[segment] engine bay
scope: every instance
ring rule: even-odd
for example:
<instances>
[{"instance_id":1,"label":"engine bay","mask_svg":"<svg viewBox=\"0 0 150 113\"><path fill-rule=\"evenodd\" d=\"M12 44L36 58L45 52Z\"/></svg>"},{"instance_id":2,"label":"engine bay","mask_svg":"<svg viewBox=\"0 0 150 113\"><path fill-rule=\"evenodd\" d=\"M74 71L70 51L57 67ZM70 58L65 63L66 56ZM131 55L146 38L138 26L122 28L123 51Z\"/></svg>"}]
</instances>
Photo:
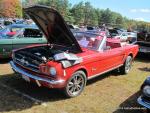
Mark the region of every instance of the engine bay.
<instances>
[{"instance_id":1,"label":"engine bay","mask_svg":"<svg viewBox=\"0 0 150 113\"><path fill-rule=\"evenodd\" d=\"M82 61L82 58L80 58L74 54L72 53L70 53L62 47L58 49L57 45L56 47L52 46L52 47L47 45L45 46L37 46L29 48L22 49L17 51L13 53L13 60L17 63L29 68L31 68L35 70L38 70L40 64L45 63L45 64L49 61L54 61L61 62L61 64L62 64L64 68L66 68L79 63Z\"/></svg>"},{"instance_id":2,"label":"engine bay","mask_svg":"<svg viewBox=\"0 0 150 113\"><path fill-rule=\"evenodd\" d=\"M56 54L64 52L64 51L59 50L53 47L47 46L37 46L39 47L34 47L30 48L22 49L16 52L15 53L15 57L23 57L27 59L37 60L41 62L39 63L43 63L46 62L50 60L54 60L54 57L52 57Z\"/></svg>"}]
</instances>

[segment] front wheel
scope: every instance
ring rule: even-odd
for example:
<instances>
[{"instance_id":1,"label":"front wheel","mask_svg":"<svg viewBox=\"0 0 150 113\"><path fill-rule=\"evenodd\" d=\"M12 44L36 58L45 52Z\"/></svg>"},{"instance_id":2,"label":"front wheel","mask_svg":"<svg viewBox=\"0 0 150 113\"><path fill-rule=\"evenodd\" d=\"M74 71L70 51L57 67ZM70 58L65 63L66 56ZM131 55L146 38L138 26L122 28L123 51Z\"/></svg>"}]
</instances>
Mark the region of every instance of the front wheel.
<instances>
[{"instance_id":1,"label":"front wheel","mask_svg":"<svg viewBox=\"0 0 150 113\"><path fill-rule=\"evenodd\" d=\"M128 74L131 68L132 64L132 60L133 60L131 56L128 56L126 59L126 60L123 66L121 67L120 68L120 72L123 74Z\"/></svg>"},{"instance_id":2,"label":"front wheel","mask_svg":"<svg viewBox=\"0 0 150 113\"><path fill-rule=\"evenodd\" d=\"M81 94L81 93L86 85L86 76L84 72L82 71L78 71L74 73L72 77L68 80L66 87L64 88L64 92L67 97L72 98L70 97L75 97Z\"/></svg>"}]
</instances>

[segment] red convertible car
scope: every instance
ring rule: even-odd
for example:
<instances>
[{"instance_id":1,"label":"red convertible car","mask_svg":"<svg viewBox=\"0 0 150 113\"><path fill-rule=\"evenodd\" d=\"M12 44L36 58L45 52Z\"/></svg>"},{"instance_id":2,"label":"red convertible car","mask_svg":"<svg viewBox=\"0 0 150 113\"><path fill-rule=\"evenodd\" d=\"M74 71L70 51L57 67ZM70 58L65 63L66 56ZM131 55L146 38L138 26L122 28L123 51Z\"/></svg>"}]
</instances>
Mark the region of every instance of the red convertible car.
<instances>
[{"instance_id":1,"label":"red convertible car","mask_svg":"<svg viewBox=\"0 0 150 113\"><path fill-rule=\"evenodd\" d=\"M36 5L28 8L24 9L25 11L33 20L43 32L48 41L49 44L32 46L20 49L13 51L12 58L14 59L10 63L13 70L17 73L22 76L22 78L29 82L33 82L40 86L45 86L49 88L58 88L63 89L67 97L74 97L80 95L86 85L87 80L91 79L112 70L119 68L122 73L126 74L130 71L132 62L136 55L138 51L138 46L129 44L122 44L118 41L107 40L106 36L94 35L83 35L77 34L74 36L68 27L61 15L54 9L43 6Z\"/></svg>"}]
</instances>

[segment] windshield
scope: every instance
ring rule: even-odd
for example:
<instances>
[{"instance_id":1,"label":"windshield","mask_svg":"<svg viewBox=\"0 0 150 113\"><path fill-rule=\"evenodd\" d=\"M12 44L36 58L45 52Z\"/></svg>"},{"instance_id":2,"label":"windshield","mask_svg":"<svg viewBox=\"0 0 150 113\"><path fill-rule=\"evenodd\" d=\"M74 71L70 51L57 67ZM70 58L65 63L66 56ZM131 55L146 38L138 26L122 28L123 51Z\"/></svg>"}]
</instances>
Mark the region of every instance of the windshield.
<instances>
[{"instance_id":1,"label":"windshield","mask_svg":"<svg viewBox=\"0 0 150 113\"><path fill-rule=\"evenodd\" d=\"M77 33L73 33L80 46L86 48L93 50L98 50L99 47L103 38L103 37L97 34L90 33L84 32L75 32Z\"/></svg>"}]
</instances>

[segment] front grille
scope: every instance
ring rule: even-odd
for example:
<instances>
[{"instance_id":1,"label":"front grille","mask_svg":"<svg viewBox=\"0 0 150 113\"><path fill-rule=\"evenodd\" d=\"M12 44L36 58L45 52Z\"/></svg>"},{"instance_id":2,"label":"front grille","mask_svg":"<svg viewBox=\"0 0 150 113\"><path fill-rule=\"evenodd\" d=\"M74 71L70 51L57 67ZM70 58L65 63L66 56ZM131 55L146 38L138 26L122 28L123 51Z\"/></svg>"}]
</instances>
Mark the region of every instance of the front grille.
<instances>
[{"instance_id":1,"label":"front grille","mask_svg":"<svg viewBox=\"0 0 150 113\"><path fill-rule=\"evenodd\" d=\"M20 52L16 53L14 55L13 61L18 64L31 70L37 72L39 72L39 65L42 63L41 60L35 59L37 58L26 53Z\"/></svg>"}]
</instances>

